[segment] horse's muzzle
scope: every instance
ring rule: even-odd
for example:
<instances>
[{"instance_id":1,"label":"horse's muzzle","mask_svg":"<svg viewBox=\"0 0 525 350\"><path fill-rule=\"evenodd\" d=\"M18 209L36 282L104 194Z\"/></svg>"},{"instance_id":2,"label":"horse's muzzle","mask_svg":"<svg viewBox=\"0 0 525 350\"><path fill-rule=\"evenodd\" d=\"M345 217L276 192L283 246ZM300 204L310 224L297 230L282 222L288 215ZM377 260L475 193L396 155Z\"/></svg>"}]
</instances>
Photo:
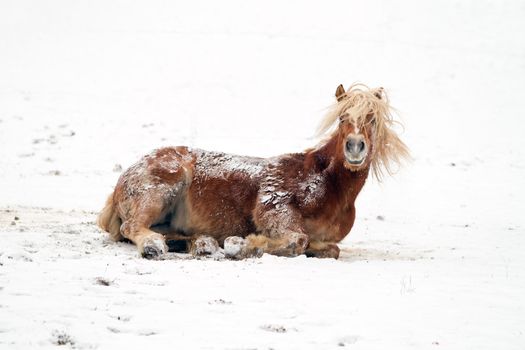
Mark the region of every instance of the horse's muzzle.
<instances>
[{"instance_id":1,"label":"horse's muzzle","mask_svg":"<svg viewBox=\"0 0 525 350\"><path fill-rule=\"evenodd\" d=\"M363 135L351 135L347 137L345 145L345 155L348 162L353 165L361 165L364 161L366 157L367 152L367 148L365 140Z\"/></svg>"}]
</instances>

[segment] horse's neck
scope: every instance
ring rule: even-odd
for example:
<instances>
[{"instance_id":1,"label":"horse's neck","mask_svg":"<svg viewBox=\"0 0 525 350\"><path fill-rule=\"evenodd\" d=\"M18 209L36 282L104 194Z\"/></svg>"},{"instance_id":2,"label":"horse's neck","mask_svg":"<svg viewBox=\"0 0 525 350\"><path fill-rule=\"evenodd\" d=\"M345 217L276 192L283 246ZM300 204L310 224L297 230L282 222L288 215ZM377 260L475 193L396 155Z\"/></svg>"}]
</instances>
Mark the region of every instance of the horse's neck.
<instances>
[{"instance_id":1,"label":"horse's neck","mask_svg":"<svg viewBox=\"0 0 525 350\"><path fill-rule=\"evenodd\" d=\"M323 166L318 169L325 177L330 179L335 185L334 187L339 190L340 198L344 201L347 206L353 206L355 200L365 183L369 173L369 167L367 167L358 171L350 171L344 167L344 160L342 156L338 156L337 149L337 143L336 139L331 139L322 146L310 151L310 156L306 159L320 159L324 162Z\"/></svg>"}]
</instances>

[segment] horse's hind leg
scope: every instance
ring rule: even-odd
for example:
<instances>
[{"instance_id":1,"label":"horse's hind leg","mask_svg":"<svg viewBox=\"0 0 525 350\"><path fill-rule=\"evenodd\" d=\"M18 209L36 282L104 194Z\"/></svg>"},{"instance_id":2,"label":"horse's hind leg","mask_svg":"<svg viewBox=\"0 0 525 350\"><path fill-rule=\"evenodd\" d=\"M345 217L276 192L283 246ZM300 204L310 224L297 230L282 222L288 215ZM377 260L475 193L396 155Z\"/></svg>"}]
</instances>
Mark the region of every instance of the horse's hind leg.
<instances>
[{"instance_id":1,"label":"horse's hind leg","mask_svg":"<svg viewBox=\"0 0 525 350\"><path fill-rule=\"evenodd\" d=\"M136 244L138 249L142 256L149 259L157 257L167 252L168 249L164 237L160 234L150 230L145 225L138 222L130 221L123 223L122 231L124 236L126 237Z\"/></svg>"},{"instance_id":2,"label":"horse's hind leg","mask_svg":"<svg viewBox=\"0 0 525 350\"><path fill-rule=\"evenodd\" d=\"M120 230L122 235L135 243L142 256L146 258L154 258L167 252L167 247L164 236L161 234L153 231L149 228L154 224L163 219L166 213L164 202L161 197L159 198L150 195L148 198L134 198L133 204L130 211L130 215L124 220Z\"/></svg>"}]
</instances>

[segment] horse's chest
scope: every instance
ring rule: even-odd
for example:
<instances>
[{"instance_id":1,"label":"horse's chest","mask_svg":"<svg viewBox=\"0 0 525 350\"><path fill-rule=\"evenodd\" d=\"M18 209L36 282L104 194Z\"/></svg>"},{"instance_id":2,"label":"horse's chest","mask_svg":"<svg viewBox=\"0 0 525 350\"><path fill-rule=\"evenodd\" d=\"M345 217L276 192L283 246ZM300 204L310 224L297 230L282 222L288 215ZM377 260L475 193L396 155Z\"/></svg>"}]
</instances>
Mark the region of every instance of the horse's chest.
<instances>
[{"instance_id":1,"label":"horse's chest","mask_svg":"<svg viewBox=\"0 0 525 350\"><path fill-rule=\"evenodd\" d=\"M296 191L296 197L300 208L303 213L307 215L314 214L323 208L330 194L330 190L325 178L319 174L312 174L302 181L298 183Z\"/></svg>"},{"instance_id":2,"label":"horse's chest","mask_svg":"<svg viewBox=\"0 0 525 350\"><path fill-rule=\"evenodd\" d=\"M301 189L299 198L300 208L305 219L305 228L311 239L313 240L337 242L343 239L348 233L352 227L355 217L355 212L353 202L347 193L342 192L333 186L320 176L304 183Z\"/></svg>"},{"instance_id":3,"label":"horse's chest","mask_svg":"<svg viewBox=\"0 0 525 350\"><path fill-rule=\"evenodd\" d=\"M338 242L344 238L350 231L353 225L355 218L355 211L353 207L345 208L340 208L328 205L316 215L305 219L305 228L311 240L333 242Z\"/></svg>"}]
</instances>

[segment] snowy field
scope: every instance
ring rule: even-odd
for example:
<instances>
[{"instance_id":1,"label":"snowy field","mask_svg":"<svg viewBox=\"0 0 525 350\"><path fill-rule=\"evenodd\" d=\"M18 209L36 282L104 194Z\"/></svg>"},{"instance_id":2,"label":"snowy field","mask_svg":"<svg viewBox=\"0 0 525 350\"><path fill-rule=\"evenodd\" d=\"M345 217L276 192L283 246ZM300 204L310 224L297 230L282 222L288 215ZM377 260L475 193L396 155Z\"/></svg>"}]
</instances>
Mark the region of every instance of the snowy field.
<instances>
[{"instance_id":1,"label":"snowy field","mask_svg":"<svg viewBox=\"0 0 525 350\"><path fill-rule=\"evenodd\" d=\"M196 349L525 349L525 4L521 1L255 1L32 1L0 1L0 349L59 348L90 349L151 348ZM121 172L144 154L163 145L187 145L248 155L268 156L305 149L317 142L312 136L339 83L347 85L355 81L386 88L406 128L402 136L411 149L413 161L382 183L370 179L357 201L357 221L351 233L341 244L341 260L265 257L243 261L194 260L178 256L158 262L140 259L134 245L111 243L93 222Z\"/></svg>"}]
</instances>

